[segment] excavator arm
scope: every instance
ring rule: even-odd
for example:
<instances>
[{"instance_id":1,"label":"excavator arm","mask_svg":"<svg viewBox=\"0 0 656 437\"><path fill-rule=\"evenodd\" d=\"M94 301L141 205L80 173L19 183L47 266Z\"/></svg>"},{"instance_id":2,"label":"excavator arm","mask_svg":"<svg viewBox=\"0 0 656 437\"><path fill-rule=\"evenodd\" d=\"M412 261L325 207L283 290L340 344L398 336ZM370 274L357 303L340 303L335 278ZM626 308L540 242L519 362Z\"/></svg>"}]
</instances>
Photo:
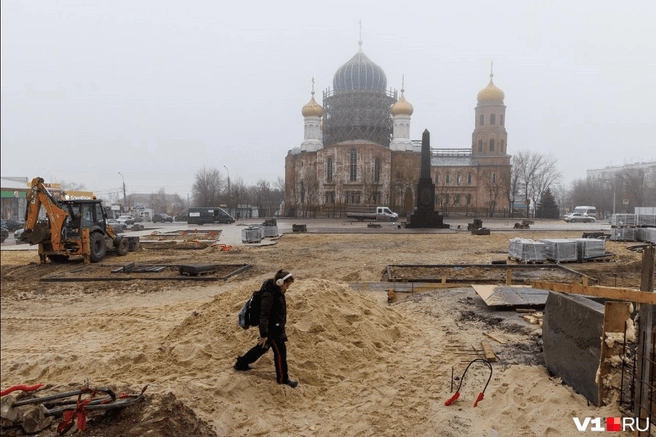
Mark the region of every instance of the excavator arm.
<instances>
[{"instance_id":1,"label":"excavator arm","mask_svg":"<svg viewBox=\"0 0 656 437\"><path fill-rule=\"evenodd\" d=\"M41 243L49 238L53 249L58 250L62 247L62 230L68 214L60 205L45 186L43 178L37 177L32 180L31 185L31 189L27 194L27 200L28 202L26 211L24 239L33 244ZM39 225L38 220L40 210L43 205L49 221L49 229Z\"/></svg>"}]
</instances>

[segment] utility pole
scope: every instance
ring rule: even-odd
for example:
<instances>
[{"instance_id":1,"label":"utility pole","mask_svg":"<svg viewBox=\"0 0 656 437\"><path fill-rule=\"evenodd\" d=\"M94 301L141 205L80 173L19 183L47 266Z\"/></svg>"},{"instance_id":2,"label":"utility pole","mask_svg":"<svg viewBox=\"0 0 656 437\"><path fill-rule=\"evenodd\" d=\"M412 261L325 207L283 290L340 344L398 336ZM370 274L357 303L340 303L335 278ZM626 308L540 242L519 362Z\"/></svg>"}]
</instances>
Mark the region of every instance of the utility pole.
<instances>
[{"instance_id":1,"label":"utility pole","mask_svg":"<svg viewBox=\"0 0 656 437\"><path fill-rule=\"evenodd\" d=\"M124 212L127 212L127 206L126 193L126 189L124 177L121 172L118 172L119 175L121 175L123 183L124 208Z\"/></svg>"}]
</instances>

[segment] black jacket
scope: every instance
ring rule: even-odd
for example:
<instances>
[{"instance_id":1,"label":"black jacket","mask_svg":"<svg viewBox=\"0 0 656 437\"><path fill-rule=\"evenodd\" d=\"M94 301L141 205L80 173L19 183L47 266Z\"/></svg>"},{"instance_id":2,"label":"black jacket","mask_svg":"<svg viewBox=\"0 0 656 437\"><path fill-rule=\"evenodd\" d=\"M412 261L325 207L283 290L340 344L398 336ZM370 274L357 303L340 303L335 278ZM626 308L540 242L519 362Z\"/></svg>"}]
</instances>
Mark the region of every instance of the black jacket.
<instances>
[{"instance_id":1,"label":"black jacket","mask_svg":"<svg viewBox=\"0 0 656 437\"><path fill-rule=\"evenodd\" d=\"M286 317L286 300L284 295L273 279L268 279L262 285L260 290L261 294L261 311L259 327L260 337L280 338L284 340L288 340L285 333Z\"/></svg>"}]
</instances>

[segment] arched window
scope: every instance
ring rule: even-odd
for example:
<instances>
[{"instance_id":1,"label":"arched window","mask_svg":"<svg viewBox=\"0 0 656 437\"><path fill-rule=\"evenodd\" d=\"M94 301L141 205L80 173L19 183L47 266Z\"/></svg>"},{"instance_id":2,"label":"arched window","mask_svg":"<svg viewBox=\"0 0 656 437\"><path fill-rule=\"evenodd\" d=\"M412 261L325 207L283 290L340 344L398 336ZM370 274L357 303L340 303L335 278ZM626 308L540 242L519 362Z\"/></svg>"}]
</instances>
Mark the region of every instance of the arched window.
<instances>
[{"instance_id":1,"label":"arched window","mask_svg":"<svg viewBox=\"0 0 656 437\"><path fill-rule=\"evenodd\" d=\"M466 203L467 205L471 205L471 202L472 198L471 194L467 194L466 197Z\"/></svg>"},{"instance_id":2,"label":"arched window","mask_svg":"<svg viewBox=\"0 0 656 437\"><path fill-rule=\"evenodd\" d=\"M503 153L505 153L505 140L502 139L500 142L500 151Z\"/></svg>"},{"instance_id":3,"label":"arched window","mask_svg":"<svg viewBox=\"0 0 656 437\"><path fill-rule=\"evenodd\" d=\"M356 149L352 148L350 152L350 181L356 181L357 179L357 153Z\"/></svg>"},{"instance_id":4,"label":"arched window","mask_svg":"<svg viewBox=\"0 0 656 437\"><path fill-rule=\"evenodd\" d=\"M478 143L478 152L482 152L483 150L483 144L482 140L479 140Z\"/></svg>"},{"instance_id":5,"label":"arched window","mask_svg":"<svg viewBox=\"0 0 656 437\"><path fill-rule=\"evenodd\" d=\"M436 173L435 176L435 185L439 185L439 173Z\"/></svg>"},{"instance_id":6,"label":"arched window","mask_svg":"<svg viewBox=\"0 0 656 437\"><path fill-rule=\"evenodd\" d=\"M496 116L495 114L491 114L490 117L490 124L492 125L496 124Z\"/></svg>"},{"instance_id":7,"label":"arched window","mask_svg":"<svg viewBox=\"0 0 656 437\"><path fill-rule=\"evenodd\" d=\"M445 177L445 184L448 184L446 185L450 184L450 175L447 173Z\"/></svg>"},{"instance_id":8,"label":"arched window","mask_svg":"<svg viewBox=\"0 0 656 437\"><path fill-rule=\"evenodd\" d=\"M327 161L326 170L326 178L328 182L332 182L333 178L333 158L329 157Z\"/></svg>"},{"instance_id":9,"label":"arched window","mask_svg":"<svg viewBox=\"0 0 656 437\"><path fill-rule=\"evenodd\" d=\"M490 152L494 152L495 145L494 143L494 139L490 139L489 144L489 148Z\"/></svg>"},{"instance_id":10,"label":"arched window","mask_svg":"<svg viewBox=\"0 0 656 437\"><path fill-rule=\"evenodd\" d=\"M468 173L467 178L467 184L470 185L472 184L472 174L470 173Z\"/></svg>"},{"instance_id":11,"label":"arched window","mask_svg":"<svg viewBox=\"0 0 656 437\"><path fill-rule=\"evenodd\" d=\"M449 205L450 201L450 196L449 194L445 194L445 205Z\"/></svg>"},{"instance_id":12,"label":"arched window","mask_svg":"<svg viewBox=\"0 0 656 437\"><path fill-rule=\"evenodd\" d=\"M460 185L461 183L461 174L459 173L457 173L456 182L457 185Z\"/></svg>"},{"instance_id":13,"label":"arched window","mask_svg":"<svg viewBox=\"0 0 656 437\"><path fill-rule=\"evenodd\" d=\"M301 203L304 203L305 201L305 190L304 183L305 182L301 181L300 186L301 196L301 200L300 198Z\"/></svg>"},{"instance_id":14,"label":"arched window","mask_svg":"<svg viewBox=\"0 0 656 437\"><path fill-rule=\"evenodd\" d=\"M381 160L378 156L376 159L375 157L374 170L374 180L375 184L380 182L381 168Z\"/></svg>"},{"instance_id":15,"label":"arched window","mask_svg":"<svg viewBox=\"0 0 656 437\"><path fill-rule=\"evenodd\" d=\"M484 116L482 113L479 118L479 125L483 126L482 125L484 124Z\"/></svg>"},{"instance_id":16,"label":"arched window","mask_svg":"<svg viewBox=\"0 0 656 437\"><path fill-rule=\"evenodd\" d=\"M500 114L500 125L502 125L503 127L504 123L504 114Z\"/></svg>"},{"instance_id":17,"label":"arched window","mask_svg":"<svg viewBox=\"0 0 656 437\"><path fill-rule=\"evenodd\" d=\"M460 205L461 201L461 196L460 194L456 194L455 196L454 194L454 205Z\"/></svg>"},{"instance_id":18,"label":"arched window","mask_svg":"<svg viewBox=\"0 0 656 437\"><path fill-rule=\"evenodd\" d=\"M495 184L496 184L496 173L493 173L492 176L492 183Z\"/></svg>"}]
</instances>

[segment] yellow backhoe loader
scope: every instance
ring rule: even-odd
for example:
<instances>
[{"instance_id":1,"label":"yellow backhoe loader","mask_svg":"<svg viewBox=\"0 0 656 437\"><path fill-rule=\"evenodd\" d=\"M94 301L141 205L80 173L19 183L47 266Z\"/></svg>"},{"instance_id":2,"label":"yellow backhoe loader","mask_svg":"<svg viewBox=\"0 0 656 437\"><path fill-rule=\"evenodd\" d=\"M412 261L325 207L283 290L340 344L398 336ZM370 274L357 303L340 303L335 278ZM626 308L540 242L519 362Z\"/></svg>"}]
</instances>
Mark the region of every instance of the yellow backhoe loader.
<instances>
[{"instance_id":1,"label":"yellow backhoe loader","mask_svg":"<svg viewBox=\"0 0 656 437\"><path fill-rule=\"evenodd\" d=\"M121 256L139 249L139 237L130 237L116 234L111 226L107 224L105 211L100 200L56 200L45 185L43 178L37 177L32 180L30 190L27 195L27 205L24 231L20 239L31 244L39 244L38 251L41 263L46 263L47 259L54 262L66 261L73 256L82 256L85 263L102 261L110 250Z\"/></svg>"}]
</instances>

